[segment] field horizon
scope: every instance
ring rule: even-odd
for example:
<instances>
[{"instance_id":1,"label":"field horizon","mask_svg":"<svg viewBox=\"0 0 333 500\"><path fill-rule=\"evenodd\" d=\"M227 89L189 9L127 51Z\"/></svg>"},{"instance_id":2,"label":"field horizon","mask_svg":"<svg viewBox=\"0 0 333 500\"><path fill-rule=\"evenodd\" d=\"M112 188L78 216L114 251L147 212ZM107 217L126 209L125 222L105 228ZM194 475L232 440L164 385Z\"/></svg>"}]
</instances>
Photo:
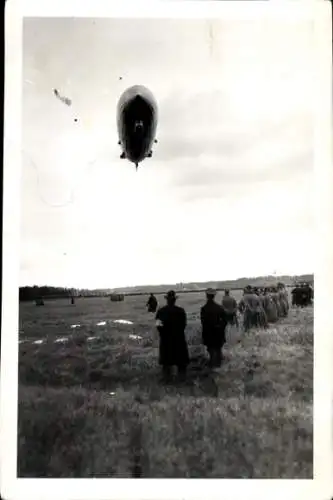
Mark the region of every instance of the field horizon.
<instances>
[{"instance_id":1,"label":"field horizon","mask_svg":"<svg viewBox=\"0 0 333 500\"><path fill-rule=\"evenodd\" d=\"M150 285L149 284L106 288L102 287L98 288L90 288L68 287L45 285L25 285L20 286L20 301L30 300L34 300L36 294L41 294L46 293L46 299L50 294L54 299L59 292L59 297L64 293L70 293L94 296L94 294L101 296L113 293L123 293L129 296L133 294L142 295L151 293L159 294L163 294L169 289L175 289L178 293L185 292L197 292L210 287L218 289L230 288L232 290L240 290L250 283L254 286L272 286L281 280L287 287L291 287L297 281L308 281L313 283L314 273L310 274L294 275L272 275L253 277L244 277L231 280L223 280L184 282L168 284Z\"/></svg>"},{"instance_id":2,"label":"field horizon","mask_svg":"<svg viewBox=\"0 0 333 500\"><path fill-rule=\"evenodd\" d=\"M106 298L81 298L72 306L67 299L49 300L46 307L37 307L32 303L20 303L18 450L18 477L52 477L241 478L312 478L313 324L313 307L291 308L288 316L265 330L254 329L244 335L242 328L228 327L224 362L221 368L211 372L206 365L207 356L201 341L199 311L204 302L204 293L180 296L178 303L187 311L188 323L186 331L191 360L187 382L181 385L175 382L166 387L159 382L160 370L158 363L158 335L154 326L154 315L147 314L143 297L127 297L124 302L111 302ZM241 295L234 293L238 301Z\"/></svg>"}]
</instances>

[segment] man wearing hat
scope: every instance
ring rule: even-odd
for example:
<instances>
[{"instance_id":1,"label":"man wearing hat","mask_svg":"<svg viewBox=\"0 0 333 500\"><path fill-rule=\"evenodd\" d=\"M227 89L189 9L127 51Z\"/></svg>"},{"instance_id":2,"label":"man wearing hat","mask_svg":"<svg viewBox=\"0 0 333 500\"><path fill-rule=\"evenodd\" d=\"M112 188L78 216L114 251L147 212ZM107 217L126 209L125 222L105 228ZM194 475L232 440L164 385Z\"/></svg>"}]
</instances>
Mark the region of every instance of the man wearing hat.
<instances>
[{"instance_id":1,"label":"man wearing hat","mask_svg":"<svg viewBox=\"0 0 333 500\"><path fill-rule=\"evenodd\" d=\"M210 357L209 363L211 367L217 367L221 366L222 358L222 348L225 342L225 331L228 320L228 316L223 307L216 303L215 300L216 291L210 287L206 292L207 302L201 309L200 314L201 314L202 336L203 343L206 347Z\"/></svg>"},{"instance_id":2,"label":"man wearing hat","mask_svg":"<svg viewBox=\"0 0 333 500\"><path fill-rule=\"evenodd\" d=\"M160 336L159 353L159 364L162 365L163 373L163 377L165 381L169 381L171 374L171 366L177 366L179 378L184 379L186 375L186 369L189 362L189 357L187 344L185 336L185 330L187 321L186 314L184 309L176 305L177 297L173 289L166 294L165 298L167 302L166 306L162 307L157 311L156 318L156 325Z\"/></svg>"}]
</instances>

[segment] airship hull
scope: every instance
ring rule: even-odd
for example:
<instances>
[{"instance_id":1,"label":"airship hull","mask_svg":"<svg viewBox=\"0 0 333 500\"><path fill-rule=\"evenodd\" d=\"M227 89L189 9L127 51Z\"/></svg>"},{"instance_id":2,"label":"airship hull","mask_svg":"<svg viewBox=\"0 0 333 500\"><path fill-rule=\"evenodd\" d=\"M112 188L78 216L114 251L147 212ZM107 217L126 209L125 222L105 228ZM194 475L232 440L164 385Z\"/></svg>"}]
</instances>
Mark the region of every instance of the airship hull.
<instances>
[{"instance_id":1,"label":"airship hull","mask_svg":"<svg viewBox=\"0 0 333 500\"><path fill-rule=\"evenodd\" d=\"M152 146L155 139L157 124L157 104L152 94L146 87L136 85L126 90L121 96L118 103L117 112L117 124L119 139L119 143L122 148L121 158L126 158L137 165L146 158L152 156Z\"/></svg>"}]
</instances>

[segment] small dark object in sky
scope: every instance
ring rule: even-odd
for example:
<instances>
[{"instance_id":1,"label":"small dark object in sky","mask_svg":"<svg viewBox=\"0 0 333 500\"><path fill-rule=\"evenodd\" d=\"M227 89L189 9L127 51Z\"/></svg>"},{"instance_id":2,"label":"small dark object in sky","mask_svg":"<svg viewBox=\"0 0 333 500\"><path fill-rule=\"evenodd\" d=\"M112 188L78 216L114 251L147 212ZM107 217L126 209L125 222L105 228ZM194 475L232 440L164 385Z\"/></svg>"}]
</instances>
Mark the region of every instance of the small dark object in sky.
<instances>
[{"instance_id":1,"label":"small dark object in sky","mask_svg":"<svg viewBox=\"0 0 333 500\"><path fill-rule=\"evenodd\" d=\"M73 103L72 102L69 98L61 96L56 88L55 90L54 88L54 92L55 96L65 104L69 106Z\"/></svg>"},{"instance_id":2,"label":"small dark object in sky","mask_svg":"<svg viewBox=\"0 0 333 500\"><path fill-rule=\"evenodd\" d=\"M76 122L79 120L76 118L73 120Z\"/></svg>"},{"instance_id":3,"label":"small dark object in sky","mask_svg":"<svg viewBox=\"0 0 333 500\"><path fill-rule=\"evenodd\" d=\"M122 76L121 77L120 75L119 80L122 80Z\"/></svg>"}]
</instances>

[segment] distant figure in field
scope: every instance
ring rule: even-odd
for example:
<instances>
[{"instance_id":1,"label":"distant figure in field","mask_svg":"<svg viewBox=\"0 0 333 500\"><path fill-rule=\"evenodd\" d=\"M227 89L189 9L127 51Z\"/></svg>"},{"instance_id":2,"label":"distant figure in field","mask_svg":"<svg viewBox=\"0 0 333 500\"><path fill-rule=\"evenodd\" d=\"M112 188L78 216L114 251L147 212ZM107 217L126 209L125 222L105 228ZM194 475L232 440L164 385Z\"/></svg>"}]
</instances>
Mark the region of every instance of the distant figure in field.
<instances>
[{"instance_id":1,"label":"distant figure in field","mask_svg":"<svg viewBox=\"0 0 333 500\"><path fill-rule=\"evenodd\" d=\"M162 365L163 374L163 378L165 382L170 380L172 366L177 366L179 379L184 380L186 376L186 371L189 360L188 348L185 336L185 330L187 322L186 313L184 309L176 305L177 296L173 290L167 293L165 297L167 302L167 305L159 309L156 314L156 326L160 336L159 351L159 364Z\"/></svg>"},{"instance_id":2,"label":"distant figure in field","mask_svg":"<svg viewBox=\"0 0 333 500\"><path fill-rule=\"evenodd\" d=\"M71 304L74 305L75 304L75 300L74 297L71 297Z\"/></svg>"},{"instance_id":3,"label":"distant figure in field","mask_svg":"<svg viewBox=\"0 0 333 500\"><path fill-rule=\"evenodd\" d=\"M234 325L235 324L238 328L237 307L237 303L234 297L231 296L229 290L225 290L225 294L222 300L222 306L227 315L227 322L232 325Z\"/></svg>"},{"instance_id":4,"label":"distant figure in field","mask_svg":"<svg viewBox=\"0 0 333 500\"><path fill-rule=\"evenodd\" d=\"M40 298L37 298L35 302L36 306L44 306L44 301L42 297L38 297Z\"/></svg>"},{"instance_id":5,"label":"distant figure in field","mask_svg":"<svg viewBox=\"0 0 333 500\"><path fill-rule=\"evenodd\" d=\"M146 306L148 308L148 312L155 313L157 309L158 305L158 302L156 298L153 293L151 293L148 299Z\"/></svg>"},{"instance_id":6,"label":"distant figure in field","mask_svg":"<svg viewBox=\"0 0 333 500\"><path fill-rule=\"evenodd\" d=\"M216 294L215 290L209 288L206 292L207 303L201 308L200 314L202 329L202 340L207 349L210 358L209 363L211 367L220 367L222 362L222 349L226 340L225 335L225 331L228 320L228 316L223 307L216 303L214 299Z\"/></svg>"}]
</instances>

